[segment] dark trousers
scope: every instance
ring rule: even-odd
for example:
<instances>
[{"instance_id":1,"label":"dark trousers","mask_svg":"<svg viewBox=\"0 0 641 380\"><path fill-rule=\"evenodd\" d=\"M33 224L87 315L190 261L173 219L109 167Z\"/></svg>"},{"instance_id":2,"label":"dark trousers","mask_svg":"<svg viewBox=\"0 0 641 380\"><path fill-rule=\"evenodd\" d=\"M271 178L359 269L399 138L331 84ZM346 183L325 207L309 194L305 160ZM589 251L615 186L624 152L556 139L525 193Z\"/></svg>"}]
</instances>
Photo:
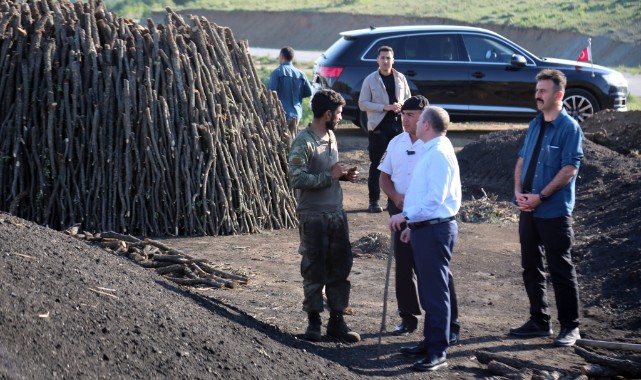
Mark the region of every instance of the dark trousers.
<instances>
[{"instance_id":1,"label":"dark trousers","mask_svg":"<svg viewBox=\"0 0 641 380\"><path fill-rule=\"evenodd\" d=\"M303 310L307 312L320 312L324 311L322 291L325 286L328 308L332 311L342 311L348 306L351 283L347 280L352 267L353 259L349 238L348 223L345 211L341 211L315 214L299 214L299 221L300 244L299 252L302 256L300 269L303 280L304 299L303 304Z\"/></svg>"},{"instance_id":2,"label":"dark trousers","mask_svg":"<svg viewBox=\"0 0 641 380\"><path fill-rule=\"evenodd\" d=\"M571 254L574 237L572 226L572 217L568 216L550 219L536 218L530 213L522 212L520 216L519 227L524 285L529 299L531 319L540 323L549 323L551 318L547 297L545 265L544 258L547 264L555 294L558 317L561 327L575 328L579 326L579 302L577 277Z\"/></svg>"},{"instance_id":3,"label":"dark trousers","mask_svg":"<svg viewBox=\"0 0 641 380\"><path fill-rule=\"evenodd\" d=\"M417 316L421 315L420 300L417 285L417 278L415 272L415 265L413 252L411 243L405 243L400 240L400 232L393 232L393 236L395 247L394 256L396 261L395 270L395 283L396 297L400 316L405 324L411 327L415 327L418 322ZM458 312L457 299L453 277L450 270L448 276L448 286L450 294L451 313L450 322L450 330L458 334L460 331L460 322L458 318ZM388 211L391 216L401 212L390 199L388 201ZM405 228L405 224L401 227Z\"/></svg>"},{"instance_id":4,"label":"dark trousers","mask_svg":"<svg viewBox=\"0 0 641 380\"><path fill-rule=\"evenodd\" d=\"M426 313L424 325L424 341L420 344L427 348L429 353L434 354L440 357L444 355L449 344L450 322L450 293L448 285L450 275L449 266L454 246L458 236L458 226L455 220L445 223L413 229L411 233L411 243L414 254L421 304Z\"/></svg>"},{"instance_id":5,"label":"dark trousers","mask_svg":"<svg viewBox=\"0 0 641 380\"><path fill-rule=\"evenodd\" d=\"M378 168L389 143L394 137L403 131L402 124L399 115L397 118L392 120L385 119L379 124L375 130L369 132L368 153L369 153L370 163L368 182L369 199L370 203L378 202L380 198L380 189L379 180L380 172Z\"/></svg>"}]
</instances>

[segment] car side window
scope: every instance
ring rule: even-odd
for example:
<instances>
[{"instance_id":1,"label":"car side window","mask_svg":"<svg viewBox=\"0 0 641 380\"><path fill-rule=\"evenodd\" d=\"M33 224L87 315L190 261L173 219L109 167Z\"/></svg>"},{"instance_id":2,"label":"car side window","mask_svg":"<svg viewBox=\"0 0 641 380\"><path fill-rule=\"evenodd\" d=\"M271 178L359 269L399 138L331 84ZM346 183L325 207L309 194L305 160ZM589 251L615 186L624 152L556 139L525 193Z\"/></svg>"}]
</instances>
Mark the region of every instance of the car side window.
<instances>
[{"instance_id":1,"label":"car side window","mask_svg":"<svg viewBox=\"0 0 641 380\"><path fill-rule=\"evenodd\" d=\"M364 59L376 60L378 55L378 49L382 46L388 46L392 48L394 52L394 60L401 60L405 59L405 43L406 37L396 37L394 38L388 38L382 39L377 41L372 45L364 56Z\"/></svg>"},{"instance_id":2,"label":"car side window","mask_svg":"<svg viewBox=\"0 0 641 380\"><path fill-rule=\"evenodd\" d=\"M513 54L521 54L520 52L505 44L495 39L485 36L464 34L463 37L464 44L470 59L472 62L483 63L510 63Z\"/></svg>"},{"instance_id":3,"label":"car side window","mask_svg":"<svg viewBox=\"0 0 641 380\"><path fill-rule=\"evenodd\" d=\"M420 35L408 36L405 45L405 56L407 60L445 61L454 61L459 60L455 36L444 34L426 34Z\"/></svg>"}]
</instances>

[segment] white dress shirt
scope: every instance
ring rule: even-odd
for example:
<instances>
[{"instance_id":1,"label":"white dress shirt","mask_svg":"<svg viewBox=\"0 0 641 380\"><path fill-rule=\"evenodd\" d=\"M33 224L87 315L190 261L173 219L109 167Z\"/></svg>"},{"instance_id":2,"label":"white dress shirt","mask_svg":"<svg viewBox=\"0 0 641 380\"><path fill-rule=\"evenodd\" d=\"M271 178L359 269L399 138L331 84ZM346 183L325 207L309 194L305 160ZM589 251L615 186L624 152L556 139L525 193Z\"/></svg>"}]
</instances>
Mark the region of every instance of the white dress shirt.
<instances>
[{"instance_id":1,"label":"white dress shirt","mask_svg":"<svg viewBox=\"0 0 641 380\"><path fill-rule=\"evenodd\" d=\"M409 133L403 132L392 139L388 145L384 158L377 169L391 176L391 180L396 191L401 194L405 194L409 186L413 170L420 159L424 151L422 148L424 144L422 140L418 139L412 143Z\"/></svg>"},{"instance_id":2,"label":"white dress shirt","mask_svg":"<svg viewBox=\"0 0 641 380\"><path fill-rule=\"evenodd\" d=\"M414 169L411 181L405 197L403 214L407 217L410 223L414 223L437 218L446 218L456 215L460 208L462 196L459 167L453 146L448 138L444 136L439 136L425 143L422 148L424 151L421 158Z\"/></svg>"}]
</instances>

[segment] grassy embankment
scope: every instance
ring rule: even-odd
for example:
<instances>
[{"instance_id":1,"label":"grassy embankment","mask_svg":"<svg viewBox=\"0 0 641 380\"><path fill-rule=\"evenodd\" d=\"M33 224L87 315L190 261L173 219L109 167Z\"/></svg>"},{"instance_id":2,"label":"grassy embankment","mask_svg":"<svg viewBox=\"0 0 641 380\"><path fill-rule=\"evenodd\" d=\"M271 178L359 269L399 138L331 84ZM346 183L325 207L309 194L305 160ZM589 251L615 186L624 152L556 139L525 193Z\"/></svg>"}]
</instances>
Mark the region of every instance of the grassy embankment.
<instances>
[{"instance_id":1,"label":"grassy embankment","mask_svg":"<svg viewBox=\"0 0 641 380\"><path fill-rule=\"evenodd\" d=\"M109 9L121 16L132 18L143 18L152 10L163 10L167 5L176 10L197 8L222 10L335 12L359 14L396 15L439 17L481 25L486 24L506 24L526 28L532 27L571 30L590 35L609 35L624 41L641 42L641 1L633 0L527 0L516 2L509 2L497 0L470 0L462 2L453 2L449 0L433 0L429 2L397 0L391 8L388 1L380 0L281 0L275 1L253 0L125 0L105 0ZM261 76L266 84L270 71L277 66L277 62L264 57L259 59ZM641 110L641 100L631 96L628 103L630 110ZM641 75L641 66L636 67L617 67L618 71ZM311 67L301 67L311 77ZM305 115L310 114L306 108Z\"/></svg>"},{"instance_id":2,"label":"grassy embankment","mask_svg":"<svg viewBox=\"0 0 641 380\"><path fill-rule=\"evenodd\" d=\"M275 1L251 0L105 0L108 8L112 11L129 18L142 18L147 16L151 10L163 10L167 5L176 10L185 9L209 9L235 11L239 10L256 11L298 11L385 15L398 15L447 18L452 20L476 24L512 25L517 27L530 28L534 27L576 31L588 35L608 35L627 42L641 42L641 1L635 0L532 0L513 1L493 0L473 0L461 1L441 0L421 1L397 0L392 3L386 0L281 0Z\"/></svg>"}]
</instances>

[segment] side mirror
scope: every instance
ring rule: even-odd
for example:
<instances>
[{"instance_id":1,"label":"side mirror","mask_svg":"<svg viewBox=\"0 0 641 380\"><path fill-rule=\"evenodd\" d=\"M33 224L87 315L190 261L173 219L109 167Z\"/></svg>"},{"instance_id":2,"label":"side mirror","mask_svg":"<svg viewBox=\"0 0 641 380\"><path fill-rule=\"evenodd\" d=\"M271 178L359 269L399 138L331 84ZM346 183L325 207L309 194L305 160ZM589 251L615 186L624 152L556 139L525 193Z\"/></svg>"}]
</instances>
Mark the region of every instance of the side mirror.
<instances>
[{"instance_id":1,"label":"side mirror","mask_svg":"<svg viewBox=\"0 0 641 380\"><path fill-rule=\"evenodd\" d=\"M526 66L527 62L525 58L521 55L517 54L513 54L511 58L511 65L517 67L522 67Z\"/></svg>"}]
</instances>

